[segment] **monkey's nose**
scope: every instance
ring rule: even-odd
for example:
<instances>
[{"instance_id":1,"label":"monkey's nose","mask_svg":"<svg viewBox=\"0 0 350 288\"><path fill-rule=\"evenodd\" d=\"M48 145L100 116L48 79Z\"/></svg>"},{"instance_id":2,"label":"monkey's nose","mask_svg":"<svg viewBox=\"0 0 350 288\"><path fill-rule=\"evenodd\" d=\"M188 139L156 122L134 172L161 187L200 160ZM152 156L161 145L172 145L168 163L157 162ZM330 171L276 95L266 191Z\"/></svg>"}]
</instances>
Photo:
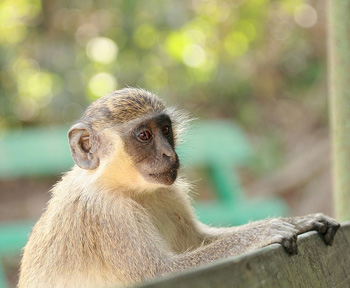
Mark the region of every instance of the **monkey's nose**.
<instances>
[{"instance_id":1,"label":"monkey's nose","mask_svg":"<svg viewBox=\"0 0 350 288\"><path fill-rule=\"evenodd\" d=\"M169 148L171 149L163 150L163 155L162 155L165 162L171 165L172 169L178 169L180 165L178 157L175 151L170 147Z\"/></svg>"},{"instance_id":2,"label":"monkey's nose","mask_svg":"<svg viewBox=\"0 0 350 288\"><path fill-rule=\"evenodd\" d=\"M166 139L159 139L158 146L158 150L163 157L164 158L171 162L175 163L178 162L178 158L176 153L172 146L170 144Z\"/></svg>"},{"instance_id":3,"label":"monkey's nose","mask_svg":"<svg viewBox=\"0 0 350 288\"><path fill-rule=\"evenodd\" d=\"M171 149L167 150L163 150L163 158L167 159L169 161L174 163L178 162L178 158L176 153L173 149L169 150Z\"/></svg>"}]
</instances>

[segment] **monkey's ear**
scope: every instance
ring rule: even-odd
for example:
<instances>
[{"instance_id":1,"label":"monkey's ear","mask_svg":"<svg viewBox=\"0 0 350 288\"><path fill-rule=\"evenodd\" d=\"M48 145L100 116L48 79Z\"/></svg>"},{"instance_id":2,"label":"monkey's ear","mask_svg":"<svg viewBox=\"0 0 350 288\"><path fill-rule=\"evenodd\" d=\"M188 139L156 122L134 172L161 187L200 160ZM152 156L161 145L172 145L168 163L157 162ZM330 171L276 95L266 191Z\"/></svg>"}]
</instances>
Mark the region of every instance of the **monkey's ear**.
<instances>
[{"instance_id":1,"label":"monkey's ear","mask_svg":"<svg viewBox=\"0 0 350 288\"><path fill-rule=\"evenodd\" d=\"M96 147L96 143L94 143L93 130L87 125L83 123L76 124L69 130L68 135L71 152L74 162L81 168L89 170L92 170L97 168L99 164L99 158L96 153Z\"/></svg>"}]
</instances>

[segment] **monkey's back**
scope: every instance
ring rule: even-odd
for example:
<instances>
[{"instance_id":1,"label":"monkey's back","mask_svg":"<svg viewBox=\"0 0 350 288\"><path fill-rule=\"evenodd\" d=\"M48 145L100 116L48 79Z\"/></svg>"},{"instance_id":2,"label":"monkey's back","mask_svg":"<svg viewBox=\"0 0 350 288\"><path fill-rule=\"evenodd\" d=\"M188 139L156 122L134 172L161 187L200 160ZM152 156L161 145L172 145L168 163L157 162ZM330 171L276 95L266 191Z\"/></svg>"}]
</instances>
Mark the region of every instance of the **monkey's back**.
<instances>
[{"instance_id":1,"label":"monkey's back","mask_svg":"<svg viewBox=\"0 0 350 288\"><path fill-rule=\"evenodd\" d=\"M29 287L108 287L113 284L123 283L123 278L118 276L118 270L111 274L105 263L105 258L110 258L109 252L111 243L105 243L101 235L106 234L106 229L113 216L102 215L105 208L101 206L101 200L93 197L87 198L78 190L73 191L64 189L70 177L66 175L62 181L53 189L53 196L45 212L34 226L24 250L20 272L19 288ZM113 221L118 221L117 216ZM117 241L112 245L118 245Z\"/></svg>"}]
</instances>

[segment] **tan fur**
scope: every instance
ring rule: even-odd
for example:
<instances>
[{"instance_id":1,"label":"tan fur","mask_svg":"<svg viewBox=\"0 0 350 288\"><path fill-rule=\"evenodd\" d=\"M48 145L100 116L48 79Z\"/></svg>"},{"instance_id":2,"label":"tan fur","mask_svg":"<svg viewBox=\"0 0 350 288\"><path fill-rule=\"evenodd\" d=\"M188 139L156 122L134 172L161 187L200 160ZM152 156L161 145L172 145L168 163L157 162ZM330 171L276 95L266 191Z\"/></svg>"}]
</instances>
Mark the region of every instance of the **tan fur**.
<instances>
[{"instance_id":1,"label":"tan fur","mask_svg":"<svg viewBox=\"0 0 350 288\"><path fill-rule=\"evenodd\" d=\"M24 251L18 287L22 288L59 287L65 288L84 287L117 287L136 283L171 272L189 268L221 258L246 252L273 243L283 243L286 248L289 242L294 245L296 233L313 229L314 217L302 218L304 222L298 220L276 219L254 222L240 227L226 228L214 228L206 226L195 219L189 196L189 186L180 176L172 186L167 186L148 182L138 173L130 157L125 151L123 142L111 122L126 120L129 116L129 122L141 115L132 107L130 116L121 105L113 105L121 96L126 106L128 92L133 98L142 95L142 113L160 113L164 108L155 96L142 90L129 89L114 93L116 97L106 97L91 106L80 121L90 122L96 134L90 136L99 141L99 146L94 151L99 160L97 169L87 170L74 166L52 190L52 197L45 212L34 227ZM177 136L181 129L181 116L172 110L164 110L174 117L173 121ZM325 217L317 215L317 221L324 221ZM96 114L98 120L94 121L94 109L98 110ZM107 115L100 115L104 110ZM118 115L121 110L123 116Z\"/></svg>"},{"instance_id":2,"label":"tan fur","mask_svg":"<svg viewBox=\"0 0 350 288\"><path fill-rule=\"evenodd\" d=\"M105 162L103 158L100 165L95 174L97 175L97 182L101 182L104 187L108 187L114 190L125 191L135 191L142 190L148 188L152 189L152 185L145 181L135 168L130 158L124 151L124 145L122 141L118 135L115 135L111 129L105 129L104 134L110 135L110 140L112 147L119 147L115 151L111 153L113 155L102 155L107 158Z\"/></svg>"},{"instance_id":3,"label":"tan fur","mask_svg":"<svg viewBox=\"0 0 350 288\"><path fill-rule=\"evenodd\" d=\"M125 88L121 90L115 91L99 99L91 104L87 109L82 118L82 122L90 122L90 119L93 119L92 124L93 128L98 127L107 123L115 123L122 124L149 114L162 113L165 109L163 102L158 97L147 91L140 89ZM118 101L114 100L118 99Z\"/></svg>"}]
</instances>

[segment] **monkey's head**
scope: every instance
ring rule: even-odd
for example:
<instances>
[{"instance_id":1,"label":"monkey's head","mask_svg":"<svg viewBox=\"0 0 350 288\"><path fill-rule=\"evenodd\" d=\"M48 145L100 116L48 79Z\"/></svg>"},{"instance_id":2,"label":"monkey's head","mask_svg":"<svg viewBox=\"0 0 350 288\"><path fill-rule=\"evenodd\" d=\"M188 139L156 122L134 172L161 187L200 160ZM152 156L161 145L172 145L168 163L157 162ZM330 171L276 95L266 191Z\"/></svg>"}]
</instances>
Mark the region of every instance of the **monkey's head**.
<instances>
[{"instance_id":1,"label":"monkey's head","mask_svg":"<svg viewBox=\"0 0 350 288\"><path fill-rule=\"evenodd\" d=\"M113 92L92 103L87 109L78 123L73 126L68 132L69 142L73 159L80 168L94 172L99 172L100 177L112 185L122 185L133 188L147 187L147 184L170 185L176 180L179 167L179 160L175 150L175 146L177 135L176 122L171 119L173 111L167 108L159 98L149 92L139 89L129 88Z\"/></svg>"}]
</instances>

